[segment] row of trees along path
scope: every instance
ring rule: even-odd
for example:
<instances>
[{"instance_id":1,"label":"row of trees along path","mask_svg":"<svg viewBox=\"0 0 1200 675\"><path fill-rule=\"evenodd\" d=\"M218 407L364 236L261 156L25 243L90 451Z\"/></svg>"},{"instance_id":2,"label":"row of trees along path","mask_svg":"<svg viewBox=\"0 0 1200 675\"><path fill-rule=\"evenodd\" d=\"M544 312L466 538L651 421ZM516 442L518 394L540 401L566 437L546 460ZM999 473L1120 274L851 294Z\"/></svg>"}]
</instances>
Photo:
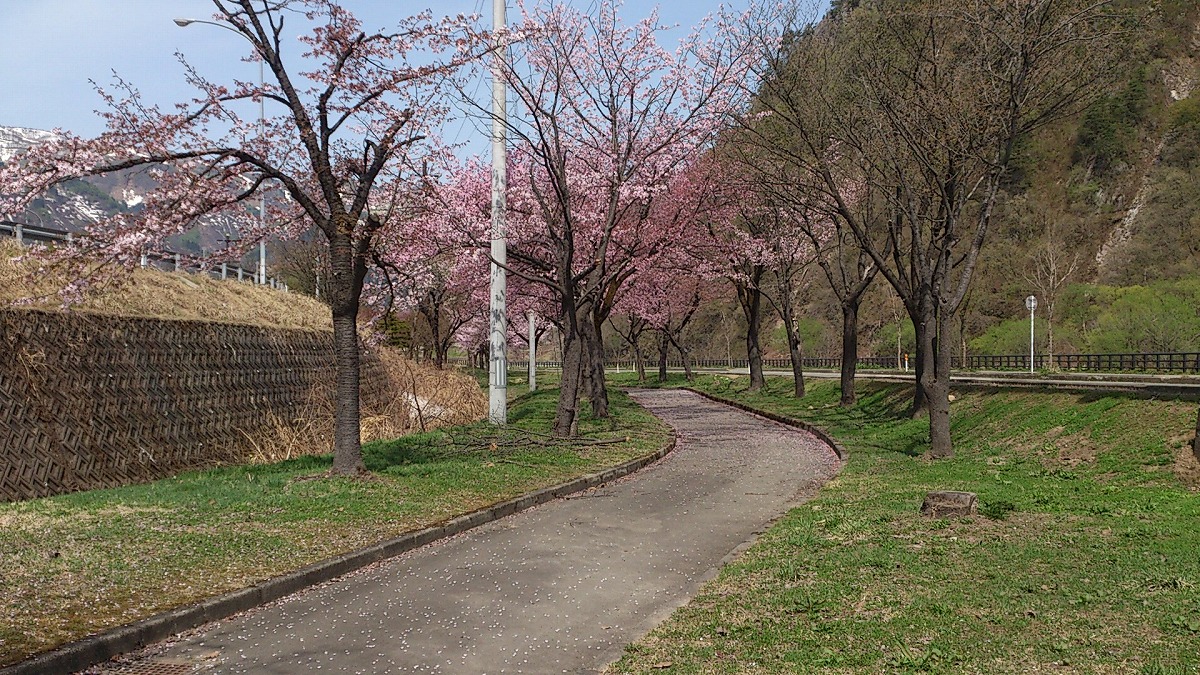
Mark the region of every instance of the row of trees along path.
<instances>
[{"instance_id":1,"label":"row of trees along path","mask_svg":"<svg viewBox=\"0 0 1200 675\"><path fill-rule=\"evenodd\" d=\"M265 84L215 83L188 69L196 100L167 111L145 103L134 86L120 79L103 96L108 131L93 140L71 136L35 147L0 171L1 211L15 213L59 182L127 170L150 170L158 182L142 210L100 222L50 257L75 267L80 281L63 291L68 300L97 275L135 264L139 252L203 221L224 218L238 222L243 247L267 236L293 240L319 230L325 243L338 375L334 472L360 472L358 315L364 301L385 316L400 305L422 315L440 365L455 339L485 334L491 197L489 171L480 160L461 160L437 137L455 97L486 121L491 115L463 86L490 53L508 52L499 69L518 106L505 123L510 141L507 213L514 336L526 339L526 315L560 330L565 364L553 430L572 435L579 404L586 397L595 416L608 416L602 333L617 323L644 375L643 332L657 331L660 376L672 347L688 358L680 336L702 303L732 287L745 318L752 389L764 386L759 334L766 310L773 309L785 326L797 397L805 393L796 309L806 288L822 279L836 295L843 315L842 404L853 404L859 306L870 284L883 277L899 297L917 328L915 413L929 412L932 457L949 456L949 325L964 301L1018 142L1029 133L1079 110L1101 93L1131 17L1103 0L1036 0L1011 4L958 0L862 5L840 1L818 22L816 5L763 3L741 13L720 13L669 50L657 15L626 25L614 3L602 2L589 14L549 1L526 6L514 26L489 34L471 17L436 19L427 12L375 33L332 0L213 0L217 20L244 37L269 74ZM281 41L285 21L307 21L299 56ZM247 103L262 100L270 113L262 127L243 116ZM268 211L260 226L252 207L262 196Z\"/></svg>"}]
</instances>

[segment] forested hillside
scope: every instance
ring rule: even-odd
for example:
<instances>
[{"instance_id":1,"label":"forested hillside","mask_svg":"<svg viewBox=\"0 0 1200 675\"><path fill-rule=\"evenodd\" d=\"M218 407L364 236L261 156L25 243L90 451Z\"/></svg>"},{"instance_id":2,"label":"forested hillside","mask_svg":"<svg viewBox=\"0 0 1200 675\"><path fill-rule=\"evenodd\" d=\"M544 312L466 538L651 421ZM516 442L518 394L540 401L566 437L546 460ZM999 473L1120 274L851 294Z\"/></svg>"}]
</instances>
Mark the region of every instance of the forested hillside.
<instances>
[{"instance_id":1,"label":"forested hillside","mask_svg":"<svg viewBox=\"0 0 1200 675\"><path fill-rule=\"evenodd\" d=\"M1195 351L1200 349L1200 124L1200 8L1191 0L1168 0L1151 9L1113 87L1082 114L1023 142L993 242L987 247L975 306L965 321L976 351L999 352L1019 351L1027 338L1022 300L1029 292L1055 304L1055 351Z\"/></svg>"},{"instance_id":2,"label":"forested hillside","mask_svg":"<svg viewBox=\"0 0 1200 675\"><path fill-rule=\"evenodd\" d=\"M1029 316L1023 301L1031 293L1039 298L1037 337L1039 352L1143 352L1200 350L1200 90L1200 6L1190 0L1169 0L1153 3L1130 0L1115 8L1138 15L1126 56L1117 60L1101 95L1069 117L1021 138L996 206L996 212L970 292L952 323L957 354L1020 353L1028 350ZM913 329L893 290L879 278L865 295L860 313L860 356L915 351ZM816 269L807 273L798 325L808 355L838 356L841 318L838 301ZM698 356L716 358L737 355L743 326L732 301L700 311L689 331ZM782 356L788 351L780 320L767 321L764 339L768 354ZM827 24L871 8L868 2L839 0L821 22Z\"/></svg>"}]
</instances>

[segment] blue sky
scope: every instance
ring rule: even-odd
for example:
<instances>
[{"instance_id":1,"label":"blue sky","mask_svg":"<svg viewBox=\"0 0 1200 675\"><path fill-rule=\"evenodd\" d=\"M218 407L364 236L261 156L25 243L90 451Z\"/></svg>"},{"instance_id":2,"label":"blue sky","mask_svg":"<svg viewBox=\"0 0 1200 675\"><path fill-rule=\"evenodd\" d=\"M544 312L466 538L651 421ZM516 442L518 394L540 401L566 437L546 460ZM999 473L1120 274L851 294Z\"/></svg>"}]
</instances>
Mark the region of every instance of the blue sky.
<instances>
[{"instance_id":1,"label":"blue sky","mask_svg":"<svg viewBox=\"0 0 1200 675\"><path fill-rule=\"evenodd\" d=\"M233 34L211 26L197 25L181 28L171 22L175 17L209 19L215 10L209 0L0 0L0 23L5 33L5 53L0 64L0 126L63 128L85 136L98 134L104 126L94 112L102 104L88 80L110 85L114 71L136 86L148 100L165 106L190 99L192 92L183 82L183 70L174 55L178 50L203 74L219 82L231 76L250 81L257 79L257 65L240 61L249 52L246 43ZM628 22L643 18L657 5L662 23L682 26L676 32L681 38L689 27L720 7L718 0L687 0L661 3L644 0L627 0L621 11ZM410 2L402 0L345 0L344 4L363 20L367 28L385 27L398 19L432 6L429 0ZM490 26L491 0L441 0L432 7L438 14L482 13ZM471 128L454 123L446 134L468 136ZM744 9L749 0L727 0L728 7ZM595 0L573 0L572 4L585 8L595 4Z\"/></svg>"}]
</instances>

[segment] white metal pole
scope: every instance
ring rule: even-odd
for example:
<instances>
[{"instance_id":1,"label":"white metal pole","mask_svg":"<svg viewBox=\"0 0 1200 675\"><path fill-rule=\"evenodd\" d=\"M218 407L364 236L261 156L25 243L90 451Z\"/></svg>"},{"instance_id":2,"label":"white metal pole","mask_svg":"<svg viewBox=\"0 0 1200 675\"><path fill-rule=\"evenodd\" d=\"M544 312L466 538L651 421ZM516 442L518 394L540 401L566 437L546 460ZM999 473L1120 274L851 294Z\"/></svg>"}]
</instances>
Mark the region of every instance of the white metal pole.
<instances>
[{"instance_id":1,"label":"white metal pole","mask_svg":"<svg viewBox=\"0 0 1200 675\"><path fill-rule=\"evenodd\" d=\"M536 361L537 355L536 316L532 309L527 312L528 332L528 341L529 345L528 356L529 360L528 367L528 374L529 392L537 391L536 380Z\"/></svg>"},{"instance_id":2,"label":"white metal pole","mask_svg":"<svg viewBox=\"0 0 1200 675\"><path fill-rule=\"evenodd\" d=\"M265 194L260 186L259 201L259 226L263 237L260 241L259 248L259 274L260 284L265 284L267 275L266 261L265 224ZM265 97L262 92L265 88L264 63L265 59L259 54L260 75L259 118L259 137L265 148Z\"/></svg>"},{"instance_id":3,"label":"white metal pole","mask_svg":"<svg viewBox=\"0 0 1200 675\"><path fill-rule=\"evenodd\" d=\"M1031 305L1030 310L1030 374L1034 373L1034 327L1035 305Z\"/></svg>"},{"instance_id":4,"label":"white metal pole","mask_svg":"<svg viewBox=\"0 0 1200 675\"><path fill-rule=\"evenodd\" d=\"M506 199L506 152L505 143L506 93L504 79L504 50L497 49L492 69L493 87L492 110L492 218L490 299L489 421L495 425L507 425L506 293L506 225L505 221ZM493 0L494 32L501 32L506 25L506 0Z\"/></svg>"},{"instance_id":5,"label":"white metal pole","mask_svg":"<svg viewBox=\"0 0 1200 675\"><path fill-rule=\"evenodd\" d=\"M1035 311L1037 307L1037 299L1035 295L1026 296L1025 302L1026 306L1030 313L1030 350L1029 367L1030 373L1034 373L1034 360L1035 356L1034 333Z\"/></svg>"}]
</instances>

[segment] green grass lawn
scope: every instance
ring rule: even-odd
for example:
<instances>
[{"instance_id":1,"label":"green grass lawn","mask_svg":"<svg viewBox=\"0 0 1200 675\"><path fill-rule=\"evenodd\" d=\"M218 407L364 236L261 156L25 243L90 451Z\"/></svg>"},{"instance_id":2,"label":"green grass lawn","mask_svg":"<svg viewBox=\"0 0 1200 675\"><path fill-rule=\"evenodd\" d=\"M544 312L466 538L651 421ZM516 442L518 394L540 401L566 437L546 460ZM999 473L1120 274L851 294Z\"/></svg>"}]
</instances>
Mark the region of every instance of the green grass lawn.
<instances>
[{"instance_id":1,"label":"green grass lawn","mask_svg":"<svg viewBox=\"0 0 1200 675\"><path fill-rule=\"evenodd\" d=\"M364 446L364 459L373 476L368 480L320 477L331 467L331 457L307 457L276 464L227 467L189 473L148 484L0 505L0 666L62 643L225 592L500 501L653 452L670 438L669 430L619 392L613 392L613 420L580 419L581 444L559 444L546 437L554 413L556 390L521 396L510 405L509 428L501 433L483 423ZM611 444L586 444L603 439L621 439Z\"/></svg>"},{"instance_id":2,"label":"green grass lawn","mask_svg":"<svg viewBox=\"0 0 1200 675\"><path fill-rule=\"evenodd\" d=\"M1148 400L1120 395L957 390L952 408L956 458L934 462L921 457L929 439L927 421L906 419L910 386L862 383L860 404L847 410L837 407L837 382L813 382L804 400L789 398L790 381L772 380L766 393L747 394L745 378L704 376L694 385L709 392L813 423L831 432L852 454L844 470L815 499L789 513L664 624L633 646L612 671L624 673L909 673L1200 673L1200 495L1180 483L1171 468L1191 437L1196 403ZM941 489L968 490L980 495L981 516L928 519L917 512L926 491Z\"/></svg>"}]
</instances>

